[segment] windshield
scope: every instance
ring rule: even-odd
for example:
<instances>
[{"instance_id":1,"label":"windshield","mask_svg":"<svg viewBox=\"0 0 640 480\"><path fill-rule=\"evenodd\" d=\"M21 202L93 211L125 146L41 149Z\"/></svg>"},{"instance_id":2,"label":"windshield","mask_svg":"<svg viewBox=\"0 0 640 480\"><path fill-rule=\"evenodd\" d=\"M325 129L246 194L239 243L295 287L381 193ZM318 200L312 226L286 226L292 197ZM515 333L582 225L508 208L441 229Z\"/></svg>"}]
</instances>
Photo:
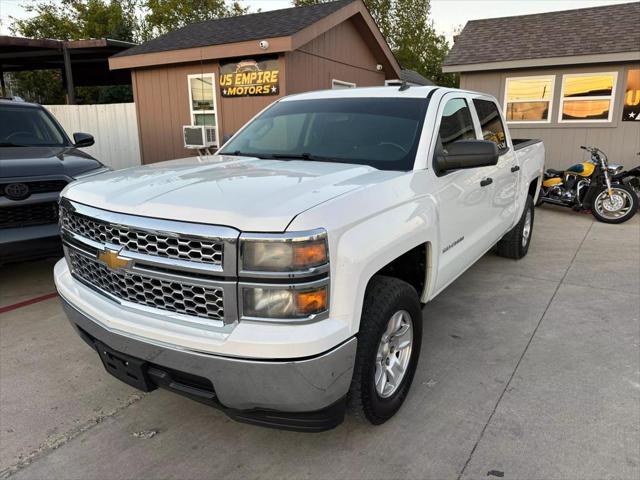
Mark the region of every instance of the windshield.
<instances>
[{"instance_id":1,"label":"windshield","mask_svg":"<svg viewBox=\"0 0 640 480\"><path fill-rule=\"evenodd\" d=\"M323 99L283 101L275 104L253 121L224 147L220 154L253 156L261 158L298 159L313 161L326 161L369 165L382 170L409 170L413 168L418 143L428 101L424 98L327 98Z\"/></svg>"},{"instance_id":2,"label":"windshield","mask_svg":"<svg viewBox=\"0 0 640 480\"><path fill-rule=\"evenodd\" d=\"M21 106L7 105L0 105L0 147L5 146L67 146L69 143L67 138L51 118L43 109Z\"/></svg>"}]
</instances>

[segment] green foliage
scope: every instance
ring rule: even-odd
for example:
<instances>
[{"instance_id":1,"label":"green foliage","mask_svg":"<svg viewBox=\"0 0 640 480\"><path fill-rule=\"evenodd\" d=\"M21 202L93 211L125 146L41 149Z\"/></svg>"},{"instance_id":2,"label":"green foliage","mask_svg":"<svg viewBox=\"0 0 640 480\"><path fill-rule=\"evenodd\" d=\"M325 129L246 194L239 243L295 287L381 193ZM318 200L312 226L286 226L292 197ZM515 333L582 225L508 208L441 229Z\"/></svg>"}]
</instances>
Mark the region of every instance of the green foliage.
<instances>
[{"instance_id":1,"label":"green foliage","mask_svg":"<svg viewBox=\"0 0 640 480\"><path fill-rule=\"evenodd\" d=\"M247 14L248 8L243 7L237 2L227 5L224 0L144 0L143 7L146 11L141 32L144 40L157 36L182 27L188 24L219 18Z\"/></svg>"},{"instance_id":2,"label":"green foliage","mask_svg":"<svg viewBox=\"0 0 640 480\"><path fill-rule=\"evenodd\" d=\"M442 73L442 64L449 50L449 45L445 37L437 33L429 16L430 12L430 0L363 0L401 66L407 69L415 70L438 85L447 86L458 86L458 75ZM293 0L296 6L308 5L325 2L331 0Z\"/></svg>"},{"instance_id":3,"label":"green foliage","mask_svg":"<svg viewBox=\"0 0 640 480\"><path fill-rule=\"evenodd\" d=\"M46 104L60 104L65 103L65 93L60 70L39 70L11 73L5 73L5 79L10 90L13 94L21 97L28 101Z\"/></svg>"},{"instance_id":4,"label":"green foliage","mask_svg":"<svg viewBox=\"0 0 640 480\"><path fill-rule=\"evenodd\" d=\"M74 40L90 38L109 38L127 41L134 41L137 35L138 22L136 16L137 0L41 0L26 4L25 9L30 15L27 19L14 19L11 28L12 33L31 38L51 38L65 40Z\"/></svg>"}]
</instances>

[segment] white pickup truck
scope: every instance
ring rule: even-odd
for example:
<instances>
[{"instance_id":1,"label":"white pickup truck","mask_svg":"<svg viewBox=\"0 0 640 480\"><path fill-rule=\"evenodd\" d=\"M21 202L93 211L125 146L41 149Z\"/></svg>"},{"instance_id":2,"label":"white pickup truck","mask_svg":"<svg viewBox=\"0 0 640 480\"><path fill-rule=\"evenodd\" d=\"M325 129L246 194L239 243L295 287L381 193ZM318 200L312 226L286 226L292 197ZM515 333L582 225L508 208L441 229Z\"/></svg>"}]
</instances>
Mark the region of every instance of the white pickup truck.
<instances>
[{"instance_id":1,"label":"white pickup truck","mask_svg":"<svg viewBox=\"0 0 640 480\"><path fill-rule=\"evenodd\" d=\"M343 422L346 407L376 425L396 414L409 391L421 351L423 306L494 246L501 256L517 259L527 254L531 239L535 201L543 172L544 150L541 141L512 141L495 98L483 94L439 87L384 87L307 93L281 99L256 116L212 156L173 161L108 173L71 184L61 193L60 222L66 257L55 266L55 281L69 319L81 337L96 350L108 372L144 392L163 387L217 407L235 419L261 425L309 431L327 430Z\"/></svg>"}]
</instances>

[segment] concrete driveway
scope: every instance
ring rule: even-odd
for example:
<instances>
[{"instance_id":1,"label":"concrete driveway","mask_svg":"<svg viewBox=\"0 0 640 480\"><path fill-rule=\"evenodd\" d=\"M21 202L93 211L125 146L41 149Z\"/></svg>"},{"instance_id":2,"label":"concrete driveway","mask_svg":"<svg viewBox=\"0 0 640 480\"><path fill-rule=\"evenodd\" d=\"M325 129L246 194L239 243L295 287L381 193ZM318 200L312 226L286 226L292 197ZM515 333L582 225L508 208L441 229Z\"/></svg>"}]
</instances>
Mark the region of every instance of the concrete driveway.
<instances>
[{"instance_id":1,"label":"concrete driveway","mask_svg":"<svg viewBox=\"0 0 640 480\"><path fill-rule=\"evenodd\" d=\"M591 216L546 206L538 210L530 255L519 263L488 254L423 310L425 322L422 359L409 398L397 416L379 428L361 424L350 418L335 430L315 435L272 430L232 422L218 411L164 391L143 395L105 374L97 356L72 331L56 298L43 299L0 314L0 478L104 479L109 478L286 478L555 479L640 479L640 217L620 226L595 223ZM51 261L5 267L0 276L0 309L52 292Z\"/></svg>"}]
</instances>

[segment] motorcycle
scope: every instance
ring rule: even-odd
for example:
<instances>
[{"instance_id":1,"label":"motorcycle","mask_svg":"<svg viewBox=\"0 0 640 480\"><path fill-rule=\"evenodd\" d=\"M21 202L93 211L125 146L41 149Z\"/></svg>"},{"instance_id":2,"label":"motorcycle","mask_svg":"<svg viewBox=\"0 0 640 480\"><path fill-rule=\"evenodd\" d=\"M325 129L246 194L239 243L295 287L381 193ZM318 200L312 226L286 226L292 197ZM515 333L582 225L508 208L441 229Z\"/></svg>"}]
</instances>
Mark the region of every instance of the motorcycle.
<instances>
[{"instance_id":1,"label":"motorcycle","mask_svg":"<svg viewBox=\"0 0 640 480\"><path fill-rule=\"evenodd\" d=\"M548 203L572 208L577 211L590 211L597 220L606 223L622 223L632 218L638 209L638 196L630 182L624 180L631 177L637 180L634 171L640 172L640 167L626 172L623 166L608 162L606 154L596 147L581 146L580 148L590 152L590 160L572 166L563 171L552 169L548 169L545 173L537 205Z\"/></svg>"}]
</instances>

